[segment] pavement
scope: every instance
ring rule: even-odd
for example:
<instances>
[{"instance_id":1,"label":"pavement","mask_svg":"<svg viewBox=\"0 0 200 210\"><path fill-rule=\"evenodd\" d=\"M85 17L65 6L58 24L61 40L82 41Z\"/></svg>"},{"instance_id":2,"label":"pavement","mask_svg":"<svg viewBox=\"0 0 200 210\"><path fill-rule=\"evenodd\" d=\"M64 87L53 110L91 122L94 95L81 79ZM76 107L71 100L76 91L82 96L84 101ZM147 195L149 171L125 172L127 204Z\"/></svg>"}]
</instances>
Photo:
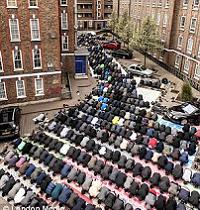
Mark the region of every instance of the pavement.
<instances>
[{"instance_id":1,"label":"pavement","mask_svg":"<svg viewBox=\"0 0 200 210\"><path fill-rule=\"evenodd\" d=\"M89 75L88 74L88 79L77 79L75 80L71 74L70 77L70 83L71 89L72 99L68 99L50 102L33 104L31 105L23 106L21 107L22 111L21 126L21 131L20 129L21 136L25 136L30 134L33 130L35 127L35 123L31 120L41 113L46 113L48 118L50 119L56 114L58 110L63 109L63 106L73 106L75 105L84 99L86 95L88 95L96 85L97 81Z\"/></svg>"},{"instance_id":2,"label":"pavement","mask_svg":"<svg viewBox=\"0 0 200 210\"><path fill-rule=\"evenodd\" d=\"M157 64L155 63L151 60L147 58L147 68L154 69L155 71L155 75L154 73L155 78L161 79L166 78L170 81L169 85L163 87L162 91L166 93L165 94L161 103L163 105L169 107L179 104L181 103L177 101L173 101L172 98L177 98L178 95L181 91L182 86L184 82L180 79ZM118 62L127 67L131 64L135 63L142 64L143 64L144 56L138 52L136 51L135 50L133 54L134 58L132 59L118 59ZM192 89L194 97L199 98L200 98L200 92L193 88Z\"/></svg>"},{"instance_id":3,"label":"pavement","mask_svg":"<svg viewBox=\"0 0 200 210\"><path fill-rule=\"evenodd\" d=\"M72 75L70 77L70 83L71 89L72 99L62 100L52 102L40 103L21 107L22 111L21 128L21 136L25 136L31 133L35 127L34 123L33 123L32 119L37 116L41 113L47 113L47 116L50 120L58 110L63 108L63 105L68 106L73 106L84 99L85 95L89 94L96 85L97 82L96 79L90 77L90 75L88 79L74 79ZM168 72L164 69L153 62L147 58L147 66L156 70L155 77L160 78L158 79L166 78L171 81L171 85L164 87L166 94L162 103L167 106L175 105L171 98L176 96L178 94L170 92L173 89L180 92L183 82L172 74ZM134 52L134 56L136 57L131 60L127 60L121 59L117 60L122 64L126 66L130 65L132 63L143 63L143 55L137 52ZM142 93L150 100L156 100L159 96L160 91L156 90L153 90L155 94L150 95L146 88L140 88L141 93ZM0 196L0 210L9 210L14 209L9 203ZM193 89L193 92L196 97L200 97L200 93Z\"/></svg>"}]
</instances>

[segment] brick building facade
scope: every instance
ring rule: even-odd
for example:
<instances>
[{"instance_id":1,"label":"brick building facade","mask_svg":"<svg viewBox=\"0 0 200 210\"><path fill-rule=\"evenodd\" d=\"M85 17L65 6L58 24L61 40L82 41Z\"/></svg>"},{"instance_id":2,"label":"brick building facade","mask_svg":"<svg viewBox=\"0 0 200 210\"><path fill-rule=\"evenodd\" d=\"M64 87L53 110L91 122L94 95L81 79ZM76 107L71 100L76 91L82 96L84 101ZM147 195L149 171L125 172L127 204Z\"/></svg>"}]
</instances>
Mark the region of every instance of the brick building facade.
<instances>
[{"instance_id":1,"label":"brick building facade","mask_svg":"<svg viewBox=\"0 0 200 210\"><path fill-rule=\"evenodd\" d=\"M78 26L78 30L99 30L106 27L107 26L107 22L113 10L113 0L77 0L77 10Z\"/></svg>"},{"instance_id":2,"label":"brick building facade","mask_svg":"<svg viewBox=\"0 0 200 210\"><path fill-rule=\"evenodd\" d=\"M114 10L116 14L122 15L124 11L127 11L136 27L140 25L142 20L147 16L151 16L156 22L160 30L161 38L164 44L165 50L160 54L154 54L153 56L171 68L175 74L185 80L188 79L195 88L200 89L199 81L200 77L200 42L199 35L200 31L199 27L200 21L199 22L200 14L200 1L198 0L150 0L149 1L143 0L114 0L113 5Z\"/></svg>"},{"instance_id":3,"label":"brick building facade","mask_svg":"<svg viewBox=\"0 0 200 210\"><path fill-rule=\"evenodd\" d=\"M0 3L0 21L1 25L0 30L0 105L28 103L38 101L59 99L61 97L62 87L61 81L64 81L64 87L67 81L60 76L66 76L65 72L74 73L75 65L74 53L75 47L75 36L76 38L74 23L75 19L74 8L74 0L70 1L64 0L57 1L53 0L28 0L24 1L18 0L2 0ZM66 16L64 17L63 12Z\"/></svg>"}]
</instances>

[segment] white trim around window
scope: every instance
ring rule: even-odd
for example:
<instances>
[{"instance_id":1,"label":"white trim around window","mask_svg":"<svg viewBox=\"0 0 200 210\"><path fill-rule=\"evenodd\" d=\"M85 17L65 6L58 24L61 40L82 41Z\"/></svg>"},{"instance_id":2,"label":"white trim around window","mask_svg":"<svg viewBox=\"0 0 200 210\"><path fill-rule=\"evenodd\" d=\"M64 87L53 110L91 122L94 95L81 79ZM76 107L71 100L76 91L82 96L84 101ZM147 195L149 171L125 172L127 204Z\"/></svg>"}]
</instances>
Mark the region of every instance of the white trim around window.
<instances>
[{"instance_id":1,"label":"white trim around window","mask_svg":"<svg viewBox=\"0 0 200 210\"><path fill-rule=\"evenodd\" d=\"M40 35L40 30L39 19L37 18L32 18L34 19L30 19L30 23L31 37L31 41L39 41L41 40Z\"/></svg>"},{"instance_id":2,"label":"white trim around window","mask_svg":"<svg viewBox=\"0 0 200 210\"><path fill-rule=\"evenodd\" d=\"M200 64L197 63L195 67L195 73L194 77L197 79L199 79L200 77Z\"/></svg>"},{"instance_id":3,"label":"white trim around window","mask_svg":"<svg viewBox=\"0 0 200 210\"><path fill-rule=\"evenodd\" d=\"M19 22L17 18L16 19L14 15L13 14L11 19L9 19L9 23L10 35L11 42L18 42L22 41L20 39L20 37Z\"/></svg>"},{"instance_id":4,"label":"white trim around window","mask_svg":"<svg viewBox=\"0 0 200 210\"><path fill-rule=\"evenodd\" d=\"M68 51L69 49L69 39L67 35L62 35L62 51Z\"/></svg>"},{"instance_id":5,"label":"white trim around window","mask_svg":"<svg viewBox=\"0 0 200 210\"><path fill-rule=\"evenodd\" d=\"M60 5L63 6L67 6L68 4L68 0L60 0Z\"/></svg>"},{"instance_id":6,"label":"white trim around window","mask_svg":"<svg viewBox=\"0 0 200 210\"><path fill-rule=\"evenodd\" d=\"M36 9L38 8L38 0L29 0L29 6L30 10L31 8Z\"/></svg>"},{"instance_id":7,"label":"white trim around window","mask_svg":"<svg viewBox=\"0 0 200 210\"><path fill-rule=\"evenodd\" d=\"M193 0L193 7L198 8L196 7L200 7L199 6L200 1L198 0Z\"/></svg>"},{"instance_id":8,"label":"white trim around window","mask_svg":"<svg viewBox=\"0 0 200 210\"><path fill-rule=\"evenodd\" d=\"M5 82L0 81L0 101L4 100L8 100L7 97L6 87ZM2 89L1 90L1 88L2 88Z\"/></svg>"},{"instance_id":9,"label":"white trim around window","mask_svg":"<svg viewBox=\"0 0 200 210\"><path fill-rule=\"evenodd\" d=\"M35 96L43 96L44 94L44 89L43 78L35 78Z\"/></svg>"},{"instance_id":10,"label":"white trim around window","mask_svg":"<svg viewBox=\"0 0 200 210\"><path fill-rule=\"evenodd\" d=\"M181 50L183 43L183 36L181 35L179 35L177 42L177 49Z\"/></svg>"},{"instance_id":11,"label":"white trim around window","mask_svg":"<svg viewBox=\"0 0 200 210\"><path fill-rule=\"evenodd\" d=\"M187 45L187 52L188 54L192 54L193 46L193 39L191 36L188 40Z\"/></svg>"},{"instance_id":12,"label":"white trim around window","mask_svg":"<svg viewBox=\"0 0 200 210\"><path fill-rule=\"evenodd\" d=\"M175 63L174 66L179 69L180 66L181 56L177 54L175 59Z\"/></svg>"},{"instance_id":13,"label":"white trim around window","mask_svg":"<svg viewBox=\"0 0 200 210\"><path fill-rule=\"evenodd\" d=\"M195 31L197 23L197 18L193 17L192 16L190 23L190 31L191 33L195 33Z\"/></svg>"},{"instance_id":14,"label":"white trim around window","mask_svg":"<svg viewBox=\"0 0 200 210\"><path fill-rule=\"evenodd\" d=\"M17 8L17 0L7 0L7 8Z\"/></svg>"},{"instance_id":15,"label":"white trim around window","mask_svg":"<svg viewBox=\"0 0 200 210\"><path fill-rule=\"evenodd\" d=\"M184 65L184 70L183 68L184 73L187 73L188 75L190 66L190 61L187 59L186 58Z\"/></svg>"},{"instance_id":16,"label":"white trim around window","mask_svg":"<svg viewBox=\"0 0 200 210\"><path fill-rule=\"evenodd\" d=\"M1 51L0 52L0 72L3 72L3 68L4 70L3 65L3 61Z\"/></svg>"},{"instance_id":17,"label":"white trim around window","mask_svg":"<svg viewBox=\"0 0 200 210\"><path fill-rule=\"evenodd\" d=\"M13 57L13 61L14 71L19 71L23 70L23 65L22 52L18 47L14 47L16 48L12 51ZM16 64L16 62L19 62L19 65L22 67L18 67ZM18 54L19 53L17 56L19 57L17 59L15 52L16 54L16 50Z\"/></svg>"},{"instance_id":18,"label":"white trim around window","mask_svg":"<svg viewBox=\"0 0 200 210\"><path fill-rule=\"evenodd\" d=\"M67 30L68 28L68 15L64 9L61 14L61 29L63 30Z\"/></svg>"},{"instance_id":19,"label":"white trim around window","mask_svg":"<svg viewBox=\"0 0 200 210\"><path fill-rule=\"evenodd\" d=\"M25 84L24 80L16 80L16 86L17 98L25 98L26 96Z\"/></svg>"},{"instance_id":20,"label":"white trim around window","mask_svg":"<svg viewBox=\"0 0 200 210\"><path fill-rule=\"evenodd\" d=\"M32 53L33 63L33 69L42 69L42 62L41 49L38 48L38 47L34 47L36 48L32 49ZM37 50L37 54L35 54L36 52Z\"/></svg>"}]
</instances>

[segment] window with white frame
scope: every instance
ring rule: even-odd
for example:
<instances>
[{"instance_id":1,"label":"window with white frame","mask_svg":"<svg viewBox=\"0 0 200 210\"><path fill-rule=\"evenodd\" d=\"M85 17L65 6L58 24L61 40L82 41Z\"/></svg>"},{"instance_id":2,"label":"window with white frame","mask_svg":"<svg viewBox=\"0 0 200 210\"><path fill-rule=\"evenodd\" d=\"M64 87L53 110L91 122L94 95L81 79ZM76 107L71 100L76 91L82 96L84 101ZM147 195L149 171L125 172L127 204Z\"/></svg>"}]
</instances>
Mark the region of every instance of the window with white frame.
<instances>
[{"instance_id":1,"label":"window with white frame","mask_svg":"<svg viewBox=\"0 0 200 210\"><path fill-rule=\"evenodd\" d=\"M32 41L39 41L40 39L40 34L39 23L39 19L33 18L35 19L31 19L30 21L31 33L31 37Z\"/></svg>"},{"instance_id":2,"label":"window with white frame","mask_svg":"<svg viewBox=\"0 0 200 210\"><path fill-rule=\"evenodd\" d=\"M24 80L17 80L16 83L17 97L17 98L21 98L26 97L25 86Z\"/></svg>"},{"instance_id":3,"label":"window with white frame","mask_svg":"<svg viewBox=\"0 0 200 210\"><path fill-rule=\"evenodd\" d=\"M192 17L191 19L190 28L190 32L193 32L194 33L196 28L197 18Z\"/></svg>"},{"instance_id":4,"label":"window with white frame","mask_svg":"<svg viewBox=\"0 0 200 210\"><path fill-rule=\"evenodd\" d=\"M67 51L69 47L68 44L68 36L66 35L62 35L62 49L63 51Z\"/></svg>"},{"instance_id":5,"label":"window with white frame","mask_svg":"<svg viewBox=\"0 0 200 210\"><path fill-rule=\"evenodd\" d=\"M156 21L158 26L160 23L160 13L158 13L157 16L157 20Z\"/></svg>"},{"instance_id":6,"label":"window with white frame","mask_svg":"<svg viewBox=\"0 0 200 210\"><path fill-rule=\"evenodd\" d=\"M1 51L0 52L0 72L4 71L3 70L3 61Z\"/></svg>"},{"instance_id":7,"label":"window with white frame","mask_svg":"<svg viewBox=\"0 0 200 210\"><path fill-rule=\"evenodd\" d=\"M180 49L182 48L183 40L183 36L181 35L179 35L177 43L177 48Z\"/></svg>"},{"instance_id":8,"label":"window with white frame","mask_svg":"<svg viewBox=\"0 0 200 210\"><path fill-rule=\"evenodd\" d=\"M13 14L11 19L9 19L9 23L10 31L11 42L16 42L20 41L20 38L19 25L18 19L15 18Z\"/></svg>"},{"instance_id":9,"label":"window with white frame","mask_svg":"<svg viewBox=\"0 0 200 210\"><path fill-rule=\"evenodd\" d=\"M188 40L187 47L187 53L191 54L192 53L193 43L193 39L191 36Z\"/></svg>"},{"instance_id":10,"label":"window with white frame","mask_svg":"<svg viewBox=\"0 0 200 210\"><path fill-rule=\"evenodd\" d=\"M194 7L198 7L199 5L200 0L199 2L199 0L194 0L193 5Z\"/></svg>"},{"instance_id":11,"label":"window with white frame","mask_svg":"<svg viewBox=\"0 0 200 210\"><path fill-rule=\"evenodd\" d=\"M200 63L196 64L195 73L196 76L200 77L200 64L198 64Z\"/></svg>"},{"instance_id":12,"label":"window with white frame","mask_svg":"<svg viewBox=\"0 0 200 210\"><path fill-rule=\"evenodd\" d=\"M184 72L188 73L190 65L190 62L187 58L185 61L184 68Z\"/></svg>"},{"instance_id":13,"label":"window with white frame","mask_svg":"<svg viewBox=\"0 0 200 210\"><path fill-rule=\"evenodd\" d=\"M187 7L188 3L189 0L183 0L183 7Z\"/></svg>"},{"instance_id":14,"label":"window with white frame","mask_svg":"<svg viewBox=\"0 0 200 210\"><path fill-rule=\"evenodd\" d=\"M40 50L37 46L32 50L33 56L33 68L35 69L42 68L42 63L41 52L41 48Z\"/></svg>"},{"instance_id":15,"label":"window with white frame","mask_svg":"<svg viewBox=\"0 0 200 210\"><path fill-rule=\"evenodd\" d=\"M178 68L179 68L181 60L181 56L177 54L176 56L175 63L175 67Z\"/></svg>"},{"instance_id":16,"label":"window with white frame","mask_svg":"<svg viewBox=\"0 0 200 210\"><path fill-rule=\"evenodd\" d=\"M22 58L22 54L21 50L17 47L15 47L15 49L13 51L13 56L14 70L22 70L23 69Z\"/></svg>"},{"instance_id":17,"label":"window with white frame","mask_svg":"<svg viewBox=\"0 0 200 210\"><path fill-rule=\"evenodd\" d=\"M61 7L62 6L66 6L68 2L67 0L60 0Z\"/></svg>"},{"instance_id":18,"label":"window with white frame","mask_svg":"<svg viewBox=\"0 0 200 210\"><path fill-rule=\"evenodd\" d=\"M166 27L168 22L168 15L166 14L164 14L163 19L163 27Z\"/></svg>"},{"instance_id":19,"label":"window with white frame","mask_svg":"<svg viewBox=\"0 0 200 210\"><path fill-rule=\"evenodd\" d=\"M29 0L29 7L38 7L38 0Z\"/></svg>"},{"instance_id":20,"label":"window with white frame","mask_svg":"<svg viewBox=\"0 0 200 210\"><path fill-rule=\"evenodd\" d=\"M169 7L170 3L170 0L166 0L165 5L167 7Z\"/></svg>"},{"instance_id":21,"label":"window with white frame","mask_svg":"<svg viewBox=\"0 0 200 210\"><path fill-rule=\"evenodd\" d=\"M61 16L61 28L66 30L67 28L68 30L68 16L66 12L67 11L62 11Z\"/></svg>"},{"instance_id":22,"label":"window with white frame","mask_svg":"<svg viewBox=\"0 0 200 210\"><path fill-rule=\"evenodd\" d=\"M183 29L185 27L186 17L184 16L183 15L180 19L180 28Z\"/></svg>"},{"instance_id":23,"label":"window with white frame","mask_svg":"<svg viewBox=\"0 0 200 210\"><path fill-rule=\"evenodd\" d=\"M8 99L7 98L6 89L5 82L0 82L0 100Z\"/></svg>"},{"instance_id":24,"label":"window with white frame","mask_svg":"<svg viewBox=\"0 0 200 210\"><path fill-rule=\"evenodd\" d=\"M39 95L44 95L44 94L43 79L41 78L35 78L35 92L36 96Z\"/></svg>"},{"instance_id":25,"label":"window with white frame","mask_svg":"<svg viewBox=\"0 0 200 210\"><path fill-rule=\"evenodd\" d=\"M7 7L17 7L17 1L15 0L7 0Z\"/></svg>"}]
</instances>

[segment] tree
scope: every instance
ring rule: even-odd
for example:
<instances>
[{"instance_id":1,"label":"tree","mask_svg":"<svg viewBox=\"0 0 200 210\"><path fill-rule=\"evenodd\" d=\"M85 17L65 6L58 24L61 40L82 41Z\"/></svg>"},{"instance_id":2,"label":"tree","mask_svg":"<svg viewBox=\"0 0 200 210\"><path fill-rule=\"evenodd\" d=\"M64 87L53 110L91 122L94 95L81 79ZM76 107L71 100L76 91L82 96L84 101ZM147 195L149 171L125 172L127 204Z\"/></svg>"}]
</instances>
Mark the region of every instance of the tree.
<instances>
[{"instance_id":1,"label":"tree","mask_svg":"<svg viewBox=\"0 0 200 210\"><path fill-rule=\"evenodd\" d=\"M112 32L116 33L117 31L119 21L117 15L113 12L111 15L111 17L108 23L108 27L110 28Z\"/></svg>"},{"instance_id":2,"label":"tree","mask_svg":"<svg viewBox=\"0 0 200 210\"><path fill-rule=\"evenodd\" d=\"M119 36L119 37L123 38L123 35L124 29L128 24L128 22L130 22L128 15L129 14L125 11L122 16L119 17L117 28L117 32Z\"/></svg>"},{"instance_id":3,"label":"tree","mask_svg":"<svg viewBox=\"0 0 200 210\"><path fill-rule=\"evenodd\" d=\"M126 25L124 27L123 31L121 33L121 38L127 45L127 46L129 50L131 40L132 40L134 34L134 30L132 29L134 29L133 25L131 21L128 21Z\"/></svg>"},{"instance_id":4,"label":"tree","mask_svg":"<svg viewBox=\"0 0 200 210\"><path fill-rule=\"evenodd\" d=\"M135 32L131 45L135 48L139 49L140 50L144 53L144 65L146 68L146 56L148 52L152 52L152 53L156 51L161 51L163 48L162 41L161 43L161 38L159 35L158 27L157 26L155 22L148 16L148 17L144 19L140 27Z\"/></svg>"},{"instance_id":5,"label":"tree","mask_svg":"<svg viewBox=\"0 0 200 210\"><path fill-rule=\"evenodd\" d=\"M192 89L189 83L187 82L183 84L181 93L181 97L182 101L190 101L194 98L193 97Z\"/></svg>"}]
</instances>

